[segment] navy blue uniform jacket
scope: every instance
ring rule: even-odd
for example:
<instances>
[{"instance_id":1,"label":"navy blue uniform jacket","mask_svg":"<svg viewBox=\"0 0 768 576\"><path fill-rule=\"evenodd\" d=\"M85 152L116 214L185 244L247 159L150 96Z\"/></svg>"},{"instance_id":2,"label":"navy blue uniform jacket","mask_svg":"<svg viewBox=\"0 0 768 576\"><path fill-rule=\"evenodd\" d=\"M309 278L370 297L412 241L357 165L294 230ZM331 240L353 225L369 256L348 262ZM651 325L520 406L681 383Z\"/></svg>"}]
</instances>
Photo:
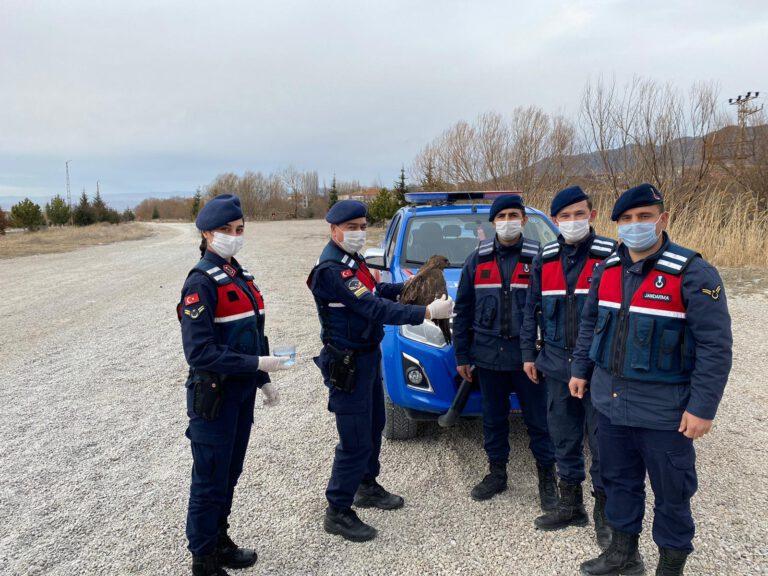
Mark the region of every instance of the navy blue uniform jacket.
<instances>
[{"instance_id":1,"label":"navy blue uniform jacket","mask_svg":"<svg viewBox=\"0 0 768 576\"><path fill-rule=\"evenodd\" d=\"M677 430L684 410L703 419L714 419L732 365L732 342L731 323L725 293L721 287L717 300L703 290L712 291L722 286L722 281L716 269L697 255L689 264L683 275L682 294L686 309L686 320L695 341L695 360L689 383L674 384L618 378L593 363L588 356L598 314L598 290L604 268L601 264L595 272L588 297L583 310L571 371L572 376L590 381L591 396L594 407L609 418L613 424L664 430ZM670 242L665 232L664 243L658 252L634 264L625 246L620 245L617 252L621 260L624 299L630 299Z\"/></svg>"},{"instance_id":2,"label":"navy blue uniform jacket","mask_svg":"<svg viewBox=\"0 0 768 576\"><path fill-rule=\"evenodd\" d=\"M463 267L457 293L454 311L456 315L453 324L453 342L457 365L476 365L490 370L509 371L522 369L522 359L519 336L507 338L485 334L476 334L473 329L475 313L475 291L474 280L480 254L476 249L468 257ZM524 239L522 235L517 243L506 247L494 239L494 252L498 261L504 287L509 288L514 269L517 265ZM522 313L525 306L526 289L515 289L513 306ZM519 326L515 326L514 331L519 334ZM516 317L512 314L512 321Z\"/></svg>"}]
</instances>

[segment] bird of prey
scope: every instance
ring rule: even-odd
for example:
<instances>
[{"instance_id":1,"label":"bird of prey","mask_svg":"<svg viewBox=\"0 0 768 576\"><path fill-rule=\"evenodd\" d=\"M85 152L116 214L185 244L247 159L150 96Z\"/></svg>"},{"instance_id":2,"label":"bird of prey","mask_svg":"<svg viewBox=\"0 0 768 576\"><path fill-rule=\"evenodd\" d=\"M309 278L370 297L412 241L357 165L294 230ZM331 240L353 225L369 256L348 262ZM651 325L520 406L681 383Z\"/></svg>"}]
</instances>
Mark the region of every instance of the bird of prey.
<instances>
[{"instance_id":1,"label":"bird of prey","mask_svg":"<svg viewBox=\"0 0 768 576\"><path fill-rule=\"evenodd\" d=\"M435 299L448 294L446 282L442 271L449 266L449 260L443 255L432 255L420 269L418 273L407 280L400 295L400 302L406 304L429 305ZM444 336L446 343L451 344L450 320L446 319L432 320L440 329Z\"/></svg>"}]
</instances>

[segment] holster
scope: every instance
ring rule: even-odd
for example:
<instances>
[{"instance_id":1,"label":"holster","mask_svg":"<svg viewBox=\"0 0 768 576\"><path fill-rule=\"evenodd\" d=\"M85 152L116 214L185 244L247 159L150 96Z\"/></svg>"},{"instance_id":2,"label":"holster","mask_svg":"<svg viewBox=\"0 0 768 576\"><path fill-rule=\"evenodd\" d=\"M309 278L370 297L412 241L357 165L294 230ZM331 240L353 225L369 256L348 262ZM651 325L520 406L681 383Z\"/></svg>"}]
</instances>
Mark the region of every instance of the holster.
<instances>
[{"instance_id":1,"label":"holster","mask_svg":"<svg viewBox=\"0 0 768 576\"><path fill-rule=\"evenodd\" d=\"M353 393L355 386L355 374L356 368L354 351L338 349L330 344L326 343L325 348L328 352L330 357L329 366L329 370L330 382L333 387L344 392Z\"/></svg>"},{"instance_id":2,"label":"holster","mask_svg":"<svg viewBox=\"0 0 768 576\"><path fill-rule=\"evenodd\" d=\"M205 420L215 420L219 416L223 399L223 378L218 374L212 372L200 370L194 370L191 376L192 380L193 396L193 410L195 414L201 417Z\"/></svg>"}]
</instances>

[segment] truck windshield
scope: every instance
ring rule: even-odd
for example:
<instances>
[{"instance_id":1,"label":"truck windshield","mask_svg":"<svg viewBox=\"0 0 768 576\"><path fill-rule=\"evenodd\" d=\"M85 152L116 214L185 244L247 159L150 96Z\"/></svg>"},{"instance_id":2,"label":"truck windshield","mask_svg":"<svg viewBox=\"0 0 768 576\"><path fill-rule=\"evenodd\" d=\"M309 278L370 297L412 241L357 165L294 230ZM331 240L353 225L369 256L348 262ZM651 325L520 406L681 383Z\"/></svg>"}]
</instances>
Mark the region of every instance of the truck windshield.
<instances>
[{"instance_id":1,"label":"truck windshield","mask_svg":"<svg viewBox=\"0 0 768 576\"><path fill-rule=\"evenodd\" d=\"M495 230L493 223L489 222L487 214L465 214L430 216L416 216L409 220L405 236L405 242L402 249L401 262L412 265L421 265L432 255L439 254L447 257L452 268L461 268L469 254L475 249L480 241L494 236ZM556 235L540 215L530 214L523 232L525 238L536 240L543 245L555 239Z\"/></svg>"}]
</instances>

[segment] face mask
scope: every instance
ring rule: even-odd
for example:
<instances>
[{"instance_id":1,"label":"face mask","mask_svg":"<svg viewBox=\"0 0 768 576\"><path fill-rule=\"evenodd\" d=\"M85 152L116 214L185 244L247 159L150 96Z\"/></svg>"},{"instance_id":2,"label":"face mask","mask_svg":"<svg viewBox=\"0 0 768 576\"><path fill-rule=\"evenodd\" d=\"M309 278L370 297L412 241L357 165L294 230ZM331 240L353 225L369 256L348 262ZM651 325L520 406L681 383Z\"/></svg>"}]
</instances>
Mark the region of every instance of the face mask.
<instances>
[{"instance_id":1,"label":"face mask","mask_svg":"<svg viewBox=\"0 0 768 576\"><path fill-rule=\"evenodd\" d=\"M636 251L643 251L649 249L657 242L659 235L656 231L656 226L660 219L655 222L649 223L642 223L624 224L618 226L618 238L629 248Z\"/></svg>"},{"instance_id":2,"label":"face mask","mask_svg":"<svg viewBox=\"0 0 768 576\"><path fill-rule=\"evenodd\" d=\"M522 228L522 224L521 220L510 220L506 221L499 221L495 223L496 232L501 240L505 241L509 241L513 240L520 235Z\"/></svg>"},{"instance_id":3,"label":"face mask","mask_svg":"<svg viewBox=\"0 0 768 576\"><path fill-rule=\"evenodd\" d=\"M231 258L244 246L244 239L243 235L235 236L218 232L214 232L210 246L216 253L224 258Z\"/></svg>"},{"instance_id":4,"label":"face mask","mask_svg":"<svg viewBox=\"0 0 768 576\"><path fill-rule=\"evenodd\" d=\"M576 220L561 222L558 223L559 230L566 242L573 243L577 242L585 238L589 235L590 227L588 218L581 220Z\"/></svg>"},{"instance_id":5,"label":"face mask","mask_svg":"<svg viewBox=\"0 0 768 576\"><path fill-rule=\"evenodd\" d=\"M341 243L342 248L347 252L351 254L354 254L358 252L364 247L366 240L366 231L361 230L359 231L344 231L343 234L344 239Z\"/></svg>"}]
</instances>

